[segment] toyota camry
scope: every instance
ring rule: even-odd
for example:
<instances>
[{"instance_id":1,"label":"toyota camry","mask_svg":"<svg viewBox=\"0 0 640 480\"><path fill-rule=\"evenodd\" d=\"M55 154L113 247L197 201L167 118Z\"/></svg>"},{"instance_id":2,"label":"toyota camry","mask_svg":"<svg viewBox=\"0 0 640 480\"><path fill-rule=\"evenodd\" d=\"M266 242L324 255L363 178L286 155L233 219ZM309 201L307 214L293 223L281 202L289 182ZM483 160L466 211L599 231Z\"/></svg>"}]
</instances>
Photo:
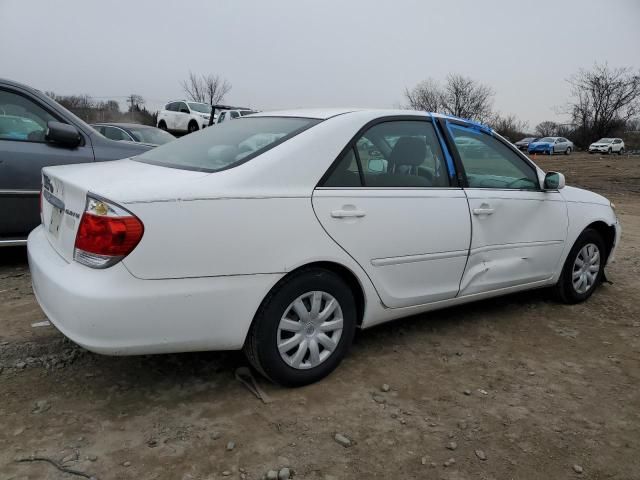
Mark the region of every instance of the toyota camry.
<instances>
[{"instance_id":1,"label":"toyota camry","mask_svg":"<svg viewBox=\"0 0 640 480\"><path fill-rule=\"evenodd\" d=\"M83 347L102 354L125 355L191 351L243 349L255 368L274 382L294 387L316 381L333 371L347 353L357 328L366 328L401 317L518 291L550 286L565 303L584 302L600 284L621 234L612 203L598 194L566 186L562 173L542 171L516 148L485 125L425 112L326 109L253 114L188 136L129 159L106 163L45 167L42 172L41 225L29 235L28 249L35 296L49 319L65 335Z\"/></svg>"}]
</instances>

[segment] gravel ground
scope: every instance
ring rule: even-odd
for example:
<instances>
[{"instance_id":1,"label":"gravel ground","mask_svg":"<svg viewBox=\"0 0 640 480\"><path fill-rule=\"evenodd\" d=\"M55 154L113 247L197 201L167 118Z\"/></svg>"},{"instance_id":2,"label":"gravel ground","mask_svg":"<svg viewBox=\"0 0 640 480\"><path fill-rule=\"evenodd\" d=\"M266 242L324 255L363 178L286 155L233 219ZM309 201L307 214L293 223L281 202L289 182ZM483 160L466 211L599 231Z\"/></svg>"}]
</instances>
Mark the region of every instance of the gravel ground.
<instances>
[{"instance_id":1,"label":"gravel ground","mask_svg":"<svg viewBox=\"0 0 640 480\"><path fill-rule=\"evenodd\" d=\"M31 293L24 249L4 249L0 254L0 479L64 479L94 477L100 479L191 479L244 478L349 479L417 479L640 478L640 307L637 301L640 281L640 157L574 155L537 158L543 169L564 171L569 184L588 187L614 200L624 231L616 262L607 272L614 285L604 285L587 303L569 307L555 302L545 290L524 293L406 319L359 333L350 356L332 376L316 385L289 391L257 380L272 401L264 405L233 377L236 368L247 365L240 353L228 352L117 358L94 355L68 342L53 327L31 327L45 319ZM66 473L37 458L46 458L77 473Z\"/></svg>"}]
</instances>

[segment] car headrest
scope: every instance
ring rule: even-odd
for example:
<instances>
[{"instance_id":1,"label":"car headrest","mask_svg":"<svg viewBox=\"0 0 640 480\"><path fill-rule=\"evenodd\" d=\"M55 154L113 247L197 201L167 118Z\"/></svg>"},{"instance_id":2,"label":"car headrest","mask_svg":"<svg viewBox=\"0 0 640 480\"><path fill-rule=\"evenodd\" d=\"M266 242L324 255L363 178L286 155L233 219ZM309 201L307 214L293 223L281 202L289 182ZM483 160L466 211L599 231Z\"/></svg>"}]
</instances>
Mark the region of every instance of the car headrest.
<instances>
[{"instance_id":1,"label":"car headrest","mask_svg":"<svg viewBox=\"0 0 640 480\"><path fill-rule=\"evenodd\" d=\"M424 140L416 137L400 137L394 146L390 155L390 163L396 166L402 165L417 166L421 165L424 161L426 156L426 144Z\"/></svg>"}]
</instances>

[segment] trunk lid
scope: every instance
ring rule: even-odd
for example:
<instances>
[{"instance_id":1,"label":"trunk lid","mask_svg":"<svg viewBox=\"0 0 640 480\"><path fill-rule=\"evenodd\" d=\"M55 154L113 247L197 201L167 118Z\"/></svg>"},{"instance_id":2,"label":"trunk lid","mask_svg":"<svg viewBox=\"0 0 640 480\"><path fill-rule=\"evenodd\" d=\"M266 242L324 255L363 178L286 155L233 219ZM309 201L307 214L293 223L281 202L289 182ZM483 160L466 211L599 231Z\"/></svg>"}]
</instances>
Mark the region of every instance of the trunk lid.
<instances>
[{"instance_id":1,"label":"trunk lid","mask_svg":"<svg viewBox=\"0 0 640 480\"><path fill-rule=\"evenodd\" d=\"M73 260L75 241L79 224L86 205L87 193L91 193L126 207L127 202L138 201L150 201L177 196L187 183L205 177L207 173L190 171L156 166L129 160L116 161L88 164L45 167L42 172L42 221L48 240L57 252L69 263Z\"/></svg>"}]
</instances>

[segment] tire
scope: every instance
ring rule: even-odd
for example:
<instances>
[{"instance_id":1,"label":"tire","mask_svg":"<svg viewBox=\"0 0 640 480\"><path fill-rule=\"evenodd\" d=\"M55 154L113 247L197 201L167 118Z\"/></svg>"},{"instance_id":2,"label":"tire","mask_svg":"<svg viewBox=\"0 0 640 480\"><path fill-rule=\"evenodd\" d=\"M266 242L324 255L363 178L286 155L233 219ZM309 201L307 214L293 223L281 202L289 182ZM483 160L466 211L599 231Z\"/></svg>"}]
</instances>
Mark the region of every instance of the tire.
<instances>
[{"instance_id":1,"label":"tire","mask_svg":"<svg viewBox=\"0 0 640 480\"><path fill-rule=\"evenodd\" d=\"M624 148L622 148L618 151L618 155L620 155L620 156L624 154Z\"/></svg>"},{"instance_id":2,"label":"tire","mask_svg":"<svg viewBox=\"0 0 640 480\"><path fill-rule=\"evenodd\" d=\"M167 131L167 126L165 122L163 120L158 123L158 128L163 129L161 130Z\"/></svg>"},{"instance_id":3,"label":"tire","mask_svg":"<svg viewBox=\"0 0 640 480\"><path fill-rule=\"evenodd\" d=\"M188 133L192 133L198 130L199 130L197 123L195 121L191 121L188 125Z\"/></svg>"},{"instance_id":4,"label":"tire","mask_svg":"<svg viewBox=\"0 0 640 480\"><path fill-rule=\"evenodd\" d=\"M604 267L606 259L606 247L601 235L595 229L586 229L577 239L566 260L560 277L555 287L556 294L561 301L568 304L573 304L585 301L591 296L601 282L604 274ZM589 278L585 275L578 262L579 258L589 261L589 255L593 248L597 249L598 258L597 267L597 272L590 271L591 274L596 273ZM581 283L583 275L585 279L585 283ZM574 281L574 274L579 276ZM593 268L593 260L589 264Z\"/></svg>"},{"instance_id":5,"label":"tire","mask_svg":"<svg viewBox=\"0 0 640 480\"><path fill-rule=\"evenodd\" d=\"M262 303L255 317L245 342L244 351L251 364L266 377L277 384L289 387L303 386L317 381L329 375L339 364L346 354L352 342L356 327L357 311L352 291L346 282L339 276L331 271L320 268L307 268L294 273L281 281L267 296ZM307 314L312 310L311 305L315 295L324 295L319 303L321 314L331 302L330 297L337 302L338 307L324 320L311 317L303 319L293 307L294 303L301 300ZM318 325L337 325L341 316L342 330L319 330ZM335 340L333 349L329 349L324 346L326 339L319 339L321 335ZM318 347L315 362L312 358L312 342ZM277 345L291 345L291 349L282 353ZM289 326L297 323L301 324L295 331ZM285 329L281 328L284 321L288 322ZM293 340L298 335L298 342Z\"/></svg>"},{"instance_id":6,"label":"tire","mask_svg":"<svg viewBox=\"0 0 640 480\"><path fill-rule=\"evenodd\" d=\"M553 147L551 148L546 152L549 156L553 155Z\"/></svg>"},{"instance_id":7,"label":"tire","mask_svg":"<svg viewBox=\"0 0 640 480\"><path fill-rule=\"evenodd\" d=\"M571 151L571 147L567 147L566 152L565 150L565 155L570 155L572 150Z\"/></svg>"},{"instance_id":8,"label":"tire","mask_svg":"<svg viewBox=\"0 0 640 480\"><path fill-rule=\"evenodd\" d=\"M610 155L612 152L612 148L610 148L607 150L607 154Z\"/></svg>"}]
</instances>

